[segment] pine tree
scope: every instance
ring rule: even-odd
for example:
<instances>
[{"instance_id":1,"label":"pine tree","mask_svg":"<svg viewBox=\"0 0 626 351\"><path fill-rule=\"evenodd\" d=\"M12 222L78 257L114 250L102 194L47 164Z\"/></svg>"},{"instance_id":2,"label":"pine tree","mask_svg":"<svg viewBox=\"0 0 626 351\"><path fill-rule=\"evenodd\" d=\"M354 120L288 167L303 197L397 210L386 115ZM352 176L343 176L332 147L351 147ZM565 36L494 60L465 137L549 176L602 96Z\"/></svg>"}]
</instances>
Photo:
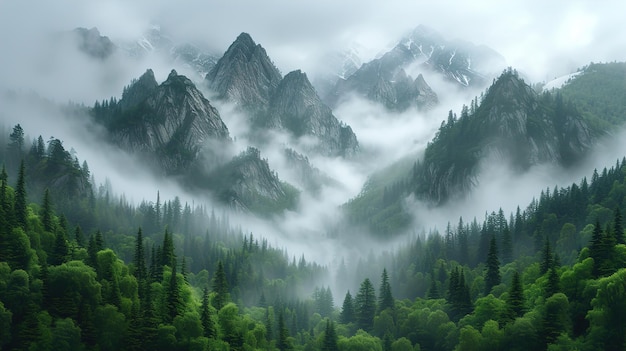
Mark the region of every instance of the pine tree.
<instances>
[{"instance_id":1,"label":"pine tree","mask_svg":"<svg viewBox=\"0 0 626 351\"><path fill-rule=\"evenodd\" d=\"M180 292L177 279L176 266L175 260L172 265L171 274L167 291L166 300L167 322L171 323L178 314L182 303L181 301Z\"/></svg>"},{"instance_id":2,"label":"pine tree","mask_svg":"<svg viewBox=\"0 0 626 351\"><path fill-rule=\"evenodd\" d=\"M174 251L174 245L173 241L172 234L168 232L168 230L166 227L163 241L162 248L161 264L171 266L176 258Z\"/></svg>"},{"instance_id":3,"label":"pine tree","mask_svg":"<svg viewBox=\"0 0 626 351\"><path fill-rule=\"evenodd\" d=\"M22 228L26 233L27 219L27 198L25 184L25 169L24 160L22 160L20 165L17 184L15 190L15 199L14 210L15 222L17 226Z\"/></svg>"},{"instance_id":4,"label":"pine tree","mask_svg":"<svg viewBox=\"0 0 626 351\"><path fill-rule=\"evenodd\" d=\"M383 311L386 309L394 309L394 300L392 294L388 276L386 269L385 267L381 276L381 283L379 291L379 298L378 305L379 311Z\"/></svg>"},{"instance_id":5,"label":"pine tree","mask_svg":"<svg viewBox=\"0 0 626 351\"><path fill-rule=\"evenodd\" d=\"M376 300L375 291L370 281L367 277L361 284L359 291L355 299L355 305L357 328L370 332L373 326L373 321L376 311Z\"/></svg>"},{"instance_id":6,"label":"pine tree","mask_svg":"<svg viewBox=\"0 0 626 351\"><path fill-rule=\"evenodd\" d=\"M46 188L44 193L43 204L42 202L41 212L42 222L45 231L49 232L53 232L54 229L53 224L53 218L52 207L49 190L50 189Z\"/></svg>"},{"instance_id":7,"label":"pine tree","mask_svg":"<svg viewBox=\"0 0 626 351\"><path fill-rule=\"evenodd\" d=\"M90 266L95 268L97 265L97 253L98 251L96 242L95 237L94 235L91 235L89 241L87 249L88 257L88 262L87 262Z\"/></svg>"},{"instance_id":8,"label":"pine tree","mask_svg":"<svg viewBox=\"0 0 626 351\"><path fill-rule=\"evenodd\" d=\"M512 322L516 318L522 316L525 310L524 305L524 296L523 287L521 283L519 274L516 270L513 275L513 276L506 303L507 303L506 310L506 319Z\"/></svg>"},{"instance_id":9,"label":"pine tree","mask_svg":"<svg viewBox=\"0 0 626 351\"><path fill-rule=\"evenodd\" d=\"M218 266L213 278L213 284L212 288L215 293L214 301L215 307L218 311L222 309L230 300L229 289L224 268L222 261L218 261Z\"/></svg>"},{"instance_id":10,"label":"pine tree","mask_svg":"<svg viewBox=\"0 0 626 351\"><path fill-rule=\"evenodd\" d=\"M330 319L327 319L323 343L321 350L324 351L338 351L338 345L337 336L334 324Z\"/></svg>"},{"instance_id":11,"label":"pine tree","mask_svg":"<svg viewBox=\"0 0 626 351\"><path fill-rule=\"evenodd\" d=\"M501 280L500 271L499 272L500 263L498 257L496 242L495 236L492 236L489 247L487 258L487 270L485 278L485 295L488 295L493 287L500 284Z\"/></svg>"},{"instance_id":12,"label":"pine tree","mask_svg":"<svg viewBox=\"0 0 626 351\"><path fill-rule=\"evenodd\" d=\"M542 251L542 260L540 266L540 273L543 274L547 273L550 269L554 267L554 255L553 255L549 239L546 236L545 240L544 247Z\"/></svg>"},{"instance_id":13,"label":"pine tree","mask_svg":"<svg viewBox=\"0 0 626 351\"><path fill-rule=\"evenodd\" d=\"M626 244L626 238L624 234L624 230L622 222L622 217L621 212L619 207L616 207L614 217L614 224L613 231L617 244Z\"/></svg>"},{"instance_id":14,"label":"pine tree","mask_svg":"<svg viewBox=\"0 0 626 351\"><path fill-rule=\"evenodd\" d=\"M351 295L349 291L348 291L344 299L340 316L340 322L344 324L346 324L354 322L354 317L355 313L354 308L354 303Z\"/></svg>"},{"instance_id":15,"label":"pine tree","mask_svg":"<svg viewBox=\"0 0 626 351\"><path fill-rule=\"evenodd\" d=\"M548 280L547 280L545 292L546 292L545 297L548 298L555 294L556 293L560 292L560 279L558 275L555 267L551 267L548 273Z\"/></svg>"},{"instance_id":16,"label":"pine tree","mask_svg":"<svg viewBox=\"0 0 626 351\"><path fill-rule=\"evenodd\" d=\"M74 238L78 247L84 247L84 236L81 228L78 224L75 228L74 234Z\"/></svg>"},{"instance_id":17,"label":"pine tree","mask_svg":"<svg viewBox=\"0 0 626 351\"><path fill-rule=\"evenodd\" d=\"M505 264L513 261L513 253L511 233L508 227L508 226L503 230L502 237L502 262Z\"/></svg>"},{"instance_id":18,"label":"pine tree","mask_svg":"<svg viewBox=\"0 0 626 351\"><path fill-rule=\"evenodd\" d=\"M208 288L205 287L203 291L203 295L200 313L200 317L204 332L204 336L211 339L215 338L217 334L214 323L211 316Z\"/></svg>"},{"instance_id":19,"label":"pine tree","mask_svg":"<svg viewBox=\"0 0 626 351\"><path fill-rule=\"evenodd\" d=\"M53 265L60 265L66 261L69 253L68 245L64 235L61 231L57 231L55 238L55 242L54 246L53 251L50 256L50 263Z\"/></svg>"},{"instance_id":20,"label":"pine tree","mask_svg":"<svg viewBox=\"0 0 626 351\"><path fill-rule=\"evenodd\" d=\"M135 250L134 254L133 261L135 268L134 275L138 281L145 281L147 278L147 270L145 260L145 256L143 242L143 238L142 229L143 228L139 227L136 238L135 246Z\"/></svg>"},{"instance_id":21,"label":"pine tree","mask_svg":"<svg viewBox=\"0 0 626 351\"><path fill-rule=\"evenodd\" d=\"M278 317L278 337L276 346L280 351L289 350L291 349L291 346L288 341L288 331L285 325L284 318L284 312L280 310Z\"/></svg>"},{"instance_id":22,"label":"pine tree","mask_svg":"<svg viewBox=\"0 0 626 351\"><path fill-rule=\"evenodd\" d=\"M104 250L105 244L104 246L104 241L102 233L100 230L97 230L95 236L95 244L96 252L103 250Z\"/></svg>"},{"instance_id":23,"label":"pine tree","mask_svg":"<svg viewBox=\"0 0 626 351\"><path fill-rule=\"evenodd\" d=\"M427 296L428 299L439 299L440 297L439 291L437 286L437 282L434 277L434 269L431 273L430 280L430 285Z\"/></svg>"}]
</instances>

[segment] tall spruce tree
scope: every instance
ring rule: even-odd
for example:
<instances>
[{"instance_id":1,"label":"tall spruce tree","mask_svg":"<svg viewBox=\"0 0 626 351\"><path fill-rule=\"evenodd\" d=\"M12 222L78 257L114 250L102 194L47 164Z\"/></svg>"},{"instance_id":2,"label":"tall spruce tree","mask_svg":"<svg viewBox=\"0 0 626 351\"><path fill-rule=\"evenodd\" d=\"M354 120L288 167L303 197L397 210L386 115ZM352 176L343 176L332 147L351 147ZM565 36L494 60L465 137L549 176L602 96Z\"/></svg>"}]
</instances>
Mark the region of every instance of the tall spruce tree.
<instances>
[{"instance_id":1,"label":"tall spruce tree","mask_svg":"<svg viewBox=\"0 0 626 351\"><path fill-rule=\"evenodd\" d=\"M340 316L340 322L344 324L346 324L354 322L355 313L354 308L354 304L353 299L350 293L350 291L348 291L345 296L342 307L342 310Z\"/></svg>"},{"instance_id":2,"label":"tall spruce tree","mask_svg":"<svg viewBox=\"0 0 626 351\"><path fill-rule=\"evenodd\" d=\"M626 238L624 234L624 230L622 222L622 217L621 212L619 207L616 207L614 215L614 222L613 231L617 244L626 244Z\"/></svg>"},{"instance_id":3,"label":"tall spruce tree","mask_svg":"<svg viewBox=\"0 0 626 351\"><path fill-rule=\"evenodd\" d=\"M44 193L43 202L41 208L41 214L42 222L45 231L49 232L53 232L54 228L53 223L53 219L52 206L49 189L46 188Z\"/></svg>"},{"instance_id":4,"label":"tall spruce tree","mask_svg":"<svg viewBox=\"0 0 626 351\"><path fill-rule=\"evenodd\" d=\"M515 271L512 278L511 285L509 289L509 294L506 301L506 320L513 321L517 318L522 316L525 310L524 303L524 294L523 287L521 283L519 272Z\"/></svg>"},{"instance_id":5,"label":"tall spruce tree","mask_svg":"<svg viewBox=\"0 0 626 351\"><path fill-rule=\"evenodd\" d=\"M336 332L334 324L330 319L327 319L326 324L325 332L322 346L321 351L338 351L338 341Z\"/></svg>"},{"instance_id":6,"label":"tall spruce tree","mask_svg":"<svg viewBox=\"0 0 626 351\"><path fill-rule=\"evenodd\" d=\"M394 309L394 299L392 295L391 288L389 281L389 278L387 273L386 268L384 268L381 277L381 284L379 290L379 298L378 305L379 311L383 311L387 309Z\"/></svg>"},{"instance_id":7,"label":"tall spruce tree","mask_svg":"<svg viewBox=\"0 0 626 351\"><path fill-rule=\"evenodd\" d=\"M501 277L499 269L500 267L495 236L492 236L489 247L486 264L487 265L487 269L485 277L485 295L489 294L494 286L498 285L501 281Z\"/></svg>"},{"instance_id":8,"label":"tall spruce tree","mask_svg":"<svg viewBox=\"0 0 626 351\"><path fill-rule=\"evenodd\" d=\"M178 283L176 268L176 264L175 260L172 264L171 273L166 295L166 314L167 322L170 323L178 316L180 312L180 308L182 303Z\"/></svg>"},{"instance_id":9,"label":"tall spruce tree","mask_svg":"<svg viewBox=\"0 0 626 351\"><path fill-rule=\"evenodd\" d=\"M134 254L133 261L135 268L134 275L138 281L143 281L147 279L147 270L143 242L143 236L142 229L143 228L139 227L136 238L135 246L135 250Z\"/></svg>"},{"instance_id":10,"label":"tall spruce tree","mask_svg":"<svg viewBox=\"0 0 626 351\"><path fill-rule=\"evenodd\" d=\"M213 278L213 283L212 288L215 293L214 301L215 305L214 307L219 311L230 301L229 288L227 279L223 264L221 260L220 260Z\"/></svg>"},{"instance_id":11,"label":"tall spruce tree","mask_svg":"<svg viewBox=\"0 0 626 351\"><path fill-rule=\"evenodd\" d=\"M27 230L27 198L25 180L25 169L24 160L22 160L20 164L17 183L15 190L15 199L14 208L15 224L20 227L25 231Z\"/></svg>"},{"instance_id":12,"label":"tall spruce tree","mask_svg":"<svg viewBox=\"0 0 626 351\"><path fill-rule=\"evenodd\" d=\"M357 328L367 331L371 331L373 324L373 320L377 309L376 306L376 297L374 288L370 280L367 278L361 283L359 291L355 299L355 307Z\"/></svg>"},{"instance_id":13,"label":"tall spruce tree","mask_svg":"<svg viewBox=\"0 0 626 351\"><path fill-rule=\"evenodd\" d=\"M210 339L216 338L217 334L213 320L211 316L208 287L204 287L202 301L200 312L200 318L203 328L203 335Z\"/></svg>"},{"instance_id":14,"label":"tall spruce tree","mask_svg":"<svg viewBox=\"0 0 626 351\"><path fill-rule=\"evenodd\" d=\"M441 297L439 293L439 290L437 286L437 282L435 278L435 274L433 269L430 276L430 286L427 294L427 298L430 299L438 299Z\"/></svg>"},{"instance_id":15,"label":"tall spruce tree","mask_svg":"<svg viewBox=\"0 0 626 351\"><path fill-rule=\"evenodd\" d=\"M560 292L560 279L557 273L556 268L556 267L552 266L548 272L548 277L545 290L545 295L546 299L559 292Z\"/></svg>"},{"instance_id":16,"label":"tall spruce tree","mask_svg":"<svg viewBox=\"0 0 626 351\"><path fill-rule=\"evenodd\" d=\"M284 311L280 311L278 317L278 326L277 324L278 332L278 338L276 344L276 346L280 351L291 350L291 346L288 340L289 333L284 321Z\"/></svg>"},{"instance_id":17,"label":"tall spruce tree","mask_svg":"<svg viewBox=\"0 0 626 351\"><path fill-rule=\"evenodd\" d=\"M546 235L546 237L544 242L544 246L542 252L542 260L540 264L540 273L543 274L547 273L551 268L553 268L555 264L554 259L554 255L551 248L550 241Z\"/></svg>"}]
</instances>

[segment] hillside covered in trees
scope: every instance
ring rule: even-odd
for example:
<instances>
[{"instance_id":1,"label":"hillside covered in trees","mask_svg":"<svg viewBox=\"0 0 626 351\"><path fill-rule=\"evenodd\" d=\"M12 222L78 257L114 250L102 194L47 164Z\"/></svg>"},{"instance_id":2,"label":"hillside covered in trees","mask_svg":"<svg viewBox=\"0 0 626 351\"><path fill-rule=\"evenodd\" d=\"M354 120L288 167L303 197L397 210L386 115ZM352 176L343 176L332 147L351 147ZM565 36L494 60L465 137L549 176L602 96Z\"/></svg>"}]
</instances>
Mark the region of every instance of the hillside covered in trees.
<instances>
[{"instance_id":1,"label":"hillside covered in trees","mask_svg":"<svg viewBox=\"0 0 626 351\"><path fill-rule=\"evenodd\" d=\"M442 232L418 233L399 249L387 254L373 255L352 267L342 265L336 272L268 244L266 239L231 225L228 216L173 200L144 201L136 206L102 186L96 190L87 163L72 157L59 139L50 139L47 146L39 136L29 148L24 141L24 132L18 124L2 141L4 159L0 185L0 348L10 350L188 350L547 350L620 350L625 344L623 319L626 278L626 249L622 215L626 197L626 159L565 188L547 189L525 208L510 214L495 209L481 221L457 219Z\"/></svg>"}]
</instances>

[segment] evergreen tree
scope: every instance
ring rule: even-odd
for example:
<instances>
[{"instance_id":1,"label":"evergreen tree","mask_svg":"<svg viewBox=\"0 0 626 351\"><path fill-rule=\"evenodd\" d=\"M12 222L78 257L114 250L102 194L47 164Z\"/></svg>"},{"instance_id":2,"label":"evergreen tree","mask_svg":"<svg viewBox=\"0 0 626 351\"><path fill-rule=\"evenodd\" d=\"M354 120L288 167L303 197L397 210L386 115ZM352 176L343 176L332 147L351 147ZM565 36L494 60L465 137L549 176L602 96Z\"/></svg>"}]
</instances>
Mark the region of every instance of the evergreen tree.
<instances>
[{"instance_id":1,"label":"evergreen tree","mask_svg":"<svg viewBox=\"0 0 626 351\"><path fill-rule=\"evenodd\" d=\"M560 284L559 280L560 280L555 267L551 267L548 273L548 278L545 291L546 292L545 297L548 298L555 294L556 293L560 292Z\"/></svg>"},{"instance_id":2,"label":"evergreen tree","mask_svg":"<svg viewBox=\"0 0 626 351\"><path fill-rule=\"evenodd\" d=\"M513 275L509 292L506 303L506 318L510 321L516 320L514 319L522 316L525 310L524 305L524 294L523 287L521 283L519 274L516 270Z\"/></svg>"},{"instance_id":3,"label":"evergreen tree","mask_svg":"<svg viewBox=\"0 0 626 351\"><path fill-rule=\"evenodd\" d=\"M376 311L376 300L375 291L370 280L367 278L361 283L359 291L355 299L355 307L357 328L370 332L373 326L373 321Z\"/></svg>"},{"instance_id":4,"label":"evergreen tree","mask_svg":"<svg viewBox=\"0 0 626 351\"><path fill-rule=\"evenodd\" d=\"M171 266L176 258L174 251L174 245L172 235L166 227L162 246L161 259L161 264Z\"/></svg>"},{"instance_id":5,"label":"evergreen tree","mask_svg":"<svg viewBox=\"0 0 626 351\"><path fill-rule=\"evenodd\" d=\"M323 344L321 350L324 351L338 351L338 346L337 335L335 329L334 323L327 318Z\"/></svg>"},{"instance_id":6,"label":"evergreen tree","mask_svg":"<svg viewBox=\"0 0 626 351\"><path fill-rule=\"evenodd\" d=\"M624 234L624 231L622 221L622 217L621 212L619 207L616 207L614 217L614 224L613 233L614 233L617 244L626 244L626 238Z\"/></svg>"},{"instance_id":7,"label":"evergreen tree","mask_svg":"<svg viewBox=\"0 0 626 351\"><path fill-rule=\"evenodd\" d=\"M52 254L50 256L50 263L53 265L60 265L66 261L69 253L68 245L64 235L61 231L57 231L55 238L55 242Z\"/></svg>"},{"instance_id":8,"label":"evergreen tree","mask_svg":"<svg viewBox=\"0 0 626 351\"><path fill-rule=\"evenodd\" d=\"M15 194L14 215L16 225L26 231L27 219L27 198L25 184L25 167L23 159L20 164L17 184L15 190Z\"/></svg>"},{"instance_id":9,"label":"evergreen tree","mask_svg":"<svg viewBox=\"0 0 626 351\"><path fill-rule=\"evenodd\" d=\"M134 257L133 258L133 262L135 267L134 274L138 281L143 281L147 279L147 270L145 260L144 248L143 243L143 236L142 229L143 228L139 227L136 237Z\"/></svg>"},{"instance_id":10,"label":"evergreen tree","mask_svg":"<svg viewBox=\"0 0 626 351\"><path fill-rule=\"evenodd\" d=\"M542 252L542 260L540 266L540 273L543 274L547 273L550 269L554 267L554 257L549 240L546 236L545 240L544 245Z\"/></svg>"},{"instance_id":11,"label":"evergreen tree","mask_svg":"<svg viewBox=\"0 0 626 351\"><path fill-rule=\"evenodd\" d=\"M394 300L392 294L388 276L386 269L385 267L381 276L381 283L379 291L379 298L378 305L379 311L383 311L386 309L393 309L394 305Z\"/></svg>"},{"instance_id":12,"label":"evergreen tree","mask_svg":"<svg viewBox=\"0 0 626 351\"><path fill-rule=\"evenodd\" d=\"M90 266L95 268L97 265L97 253L98 251L96 242L95 237L95 235L91 235L89 241L87 249L88 256L88 260L87 264L91 265Z\"/></svg>"},{"instance_id":13,"label":"evergreen tree","mask_svg":"<svg viewBox=\"0 0 626 351\"><path fill-rule=\"evenodd\" d=\"M43 204L42 202L41 213L42 223L44 227L44 231L53 232L54 229L53 224L53 218L52 207L49 190L50 189L46 188L44 193Z\"/></svg>"},{"instance_id":14,"label":"evergreen tree","mask_svg":"<svg viewBox=\"0 0 626 351\"><path fill-rule=\"evenodd\" d=\"M513 261L513 253L511 233L508 227L508 226L503 230L502 237L502 262L505 264Z\"/></svg>"},{"instance_id":15,"label":"evergreen tree","mask_svg":"<svg viewBox=\"0 0 626 351\"><path fill-rule=\"evenodd\" d=\"M493 287L501 283L501 277L499 269L500 263L498 257L496 242L495 236L492 236L489 247L486 264L487 264L487 270L485 278L485 295L488 295Z\"/></svg>"},{"instance_id":16,"label":"evergreen tree","mask_svg":"<svg viewBox=\"0 0 626 351\"><path fill-rule=\"evenodd\" d=\"M215 293L214 301L215 307L218 311L222 309L230 300L229 289L228 283L226 277L226 275L222 261L218 261L218 266L213 278L213 284L212 288Z\"/></svg>"},{"instance_id":17,"label":"evergreen tree","mask_svg":"<svg viewBox=\"0 0 626 351\"><path fill-rule=\"evenodd\" d=\"M291 346L288 341L288 331L285 325L284 318L284 312L280 310L278 317L278 337L276 345L279 350L282 351L287 350L291 350Z\"/></svg>"},{"instance_id":18,"label":"evergreen tree","mask_svg":"<svg viewBox=\"0 0 626 351\"><path fill-rule=\"evenodd\" d=\"M603 235L599 220L596 220L592 236L589 247L589 253L590 257L594 260L593 273L594 277L598 277L600 273L600 267L603 261L606 257L603 242Z\"/></svg>"},{"instance_id":19,"label":"evergreen tree","mask_svg":"<svg viewBox=\"0 0 626 351\"><path fill-rule=\"evenodd\" d=\"M102 233L100 230L97 230L95 234L95 244L96 252L103 250L104 250L104 241Z\"/></svg>"},{"instance_id":20,"label":"evergreen tree","mask_svg":"<svg viewBox=\"0 0 626 351\"><path fill-rule=\"evenodd\" d=\"M84 247L84 236L81 228L78 224L75 228L74 234L74 238L78 247Z\"/></svg>"},{"instance_id":21,"label":"evergreen tree","mask_svg":"<svg viewBox=\"0 0 626 351\"><path fill-rule=\"evenodd\" d=\"M213 320L211 316L208 288L205 287L203 291L203 295L200 313L200 317L204 332L204 336L210 339L216 338L217 334Z\"/></svg>"},{"instance_id":22,"label":"evergreen tree","mask_svg":"<svg viewBox=\"0 0 626 351\"><path fill-rule=\"evenodd\" d=\"M354 303L351 295L349 291L348 291L344 299L340 316L340 322L344 324L346 324L354 322L355 313L354 308Z\"/></svg>"},{"instance_id":23,"label":"evergreen tree","mask_svg":"<svg viewBox=\"0 0 626 351\"><path fill-rule=\"evenodd\" d=\"M428 299L439 299L440 297L439 291L437 286L437 282L434 277L434 269L431 273L430 280L430 285L427 296Z\"/></svg>"},{"instance_id":24,"label":"evergreen tree","mask_svg":"<svg viewBox=\"0 0 626 351\"><path fill-rule=\"evenodd\" d=\"M166 303L166 319L170 324L174 319L175 317L179 315L180 309L182 303L177 278L176 267L175 260L172 265L171 274L168 287L167 286Z\"/></svg>"}]
</instances>

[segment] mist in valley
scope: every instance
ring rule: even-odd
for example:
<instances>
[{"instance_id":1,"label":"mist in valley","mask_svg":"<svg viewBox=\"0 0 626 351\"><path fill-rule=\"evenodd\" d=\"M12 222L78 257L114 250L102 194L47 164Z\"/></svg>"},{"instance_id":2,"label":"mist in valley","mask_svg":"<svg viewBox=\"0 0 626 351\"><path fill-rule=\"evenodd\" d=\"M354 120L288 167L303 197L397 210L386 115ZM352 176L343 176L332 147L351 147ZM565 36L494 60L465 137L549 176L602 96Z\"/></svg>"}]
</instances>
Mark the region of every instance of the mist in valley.
<instances>
[{"instance_id":1,"label":"mist in valley","mask_svg":"<svg viewBox=\"0 0 626 351\"><path fill-rule=\"evenodd\" d=\"M354 130L361 152L352 158L330 157L309 153L308 141L274 131L266 144L250 138L249 117L232 104L214 100L201 75L186 65L173 61L163 52L148 52L139 57L129 57L122 47L105 59L92 58L79 50L73 37L63 35L76 27L97 28L116 43L137 42L155 22L173 41L197 43L219 58L240 32L247 32L265 49L283 75L294 69L302 69L312 82L327 71L322 58L355 43L361 46L363 63L377 56L419 24L429 25L448 39L463 39L496 50L532 84L569 73L590 62L619 60L626 36L614 31L623 27L613 6L593 6L584 2L568 3L511 5L485 1L462 5L455 11L449 11L450 3L424 5L405 1L385 5L355 2L303 4L234 2L210 4L193 1L184 6L146 2L100 4L94 8L79 2L70 2L75 12L42 1L34 7L5 2L0 5L0 42L5 52L0 70L0 89L16 93L4 95L0 103L0 119L6 131L19 122L27 134L26 147L38 136L60 138L67 149L74 149L80 161L87 160L97 186L108 182L117 196L123 195L134 204L156 200L157 191L163 200L179 196L181 201L229 213L231 223L283 249L292 257L303 256L335 271L344 263L354 272L359 261L390 254L420 233L441 229L462 217L466 222L502 208L507 216L519 206L523 209L544 189L565 186L590 176L594 168L610 167L626 154L624 131L602 138L584 162L567 169L553 165L538 165L521 174L500 160L485 160L481 165L476 188L466 197L437 208L408 196L402 203L414 220L407 232L383 241L360 228L346 228L341 206L359 194L371 175L399 161L411 164L420 158L450 109L457 113L483 91L504 67L495 67L485 86L464 90L437 75L411 67L408 74L422 73L439 98L439 104L430 111L411 109L400 113L390 112L380 105L354 95L332 109L335 116ZM225 160L255 145L280 179L302 190L295 208L267 218L231 211L207 194L192 193L173 180L150 170L143 162L108 142L104 130L87 115L68 115L60 106L70 101L90 107L97 101L121 96L122 89L150 67L160 84L172 69L189 77L219 111L233 139ZM309 191L284 155L286 147L308 156L309 163L328 179L315 191ZM378 278L380 271L368 273Z\"/></svg>"}]
</instances>

